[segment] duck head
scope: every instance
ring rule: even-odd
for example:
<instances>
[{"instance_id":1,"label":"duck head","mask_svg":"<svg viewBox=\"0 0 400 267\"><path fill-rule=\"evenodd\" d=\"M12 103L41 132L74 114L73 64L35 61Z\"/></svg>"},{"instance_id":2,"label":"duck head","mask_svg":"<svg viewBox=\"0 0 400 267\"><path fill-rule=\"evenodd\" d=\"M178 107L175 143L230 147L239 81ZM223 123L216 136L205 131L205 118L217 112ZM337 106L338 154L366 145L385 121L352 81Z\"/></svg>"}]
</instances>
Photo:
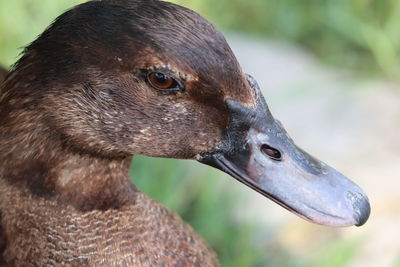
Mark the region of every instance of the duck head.
<instances>
[{"instance_id":1,"label":"duck head","mask_svg":"<svg viewBox=\"0 0 400 267\"><path fill-rule=\"evenodd\" d=\"M152 0L118 1L106 0L85 3L63 14L35 41L25 51L14 72L30 77L31 87L39 88L35 93L35 98L43 112L46 124L62 139L65 146L80 152L106 158L128 157L135 154L160 157L194 159L222 170L241 182L305 219L320 224L335 226L363 225L369 216L370 208L367 198L361 189L347 178L327 165L309 155L294 144L281 124L271 114L254 78L244 73L223 36L207 21L193 11L170 3Z\"/></svg>"}]
</instances>

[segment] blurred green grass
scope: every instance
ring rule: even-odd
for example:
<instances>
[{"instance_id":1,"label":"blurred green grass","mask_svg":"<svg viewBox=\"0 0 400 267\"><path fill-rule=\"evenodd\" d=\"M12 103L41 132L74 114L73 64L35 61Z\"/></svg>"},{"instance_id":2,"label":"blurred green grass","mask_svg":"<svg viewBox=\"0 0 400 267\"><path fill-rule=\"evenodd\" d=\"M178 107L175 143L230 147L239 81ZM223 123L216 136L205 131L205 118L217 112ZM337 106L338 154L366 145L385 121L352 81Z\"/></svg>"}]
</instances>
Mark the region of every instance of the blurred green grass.
<instances>
[{"instance_id":1,"label":"blurred green grass","mask_svg":"<svg viewBox=\"0 0 400 267\"><path fill-rule=\"evenodd\" d=\"M345 67L364 74L373 75L383 75L390 78L400 79L400 1L394 0L306 0L302 1L278 0L171 0L174 2L196 10L214 23L218 27L225 30L236 31L293 42L304 47L324 61L339 67ZM15 1L0 1L0 62L9 65L16 60L15 45L22 47L28 43L48 25L55 16L69 7L85 1L81 0L60 1L48 0L39 1L35 0L17 0Z\"/></svg>"},{"instance_id":2,"label":"blurred green grass","mask_svg":"<svg viewBox=\"0 0 400 267\"><path fill-rule=\"evenodd\" d=\"M399 69L399 49L400 45L399 22L400 3L393 1L332 0L328 1L307 0L303 1L275 0L190 0L174 0L195 10L208 18L221 29L281 39L301 45L323 60L336 66L353 68L363 73L383 74L389 77L397 77ZM238 219L234 213L237 203L245 200L238 191L242 185L217 171L192 162L149 158L137 156L132 165L133 179L138 188L178 213L200 233L218 253L223 266L241 267L246 266L289 266L293 267L318 266L345 266L352 257L358 246L357 242L350 240L335 242L323 247L312 255L293 255L279 243L273 228L243 219ZM55 17L70 7L82 2L83 0L16 0L12 1L0 1L0 63L9 66L16 61L22 47L28 44L50 24Z\"/></svg>"},{"instance_id":3,"label":"blurred green grass","mask_svg":"<svg viewBox=\"0 0 400 267\"><path fill-rule=\"evenodd\" d=\"M400 79L400 1L396 0L305 0L301 1L283 0L194 0L190 1L184 0L175 0L174 2L190 7L204 15L222 29L244 32L292 42L304 47L324 61L339 67L346 67L364 74L373 75L379 74L391 78Z\"/></svg>"},{"instance_id":4,"label":"blurred green grass","mask_svg":"<svg viewBox=\"0 0 400 267\"><path fill-rule=\"evenodd\" d=\"M86 2L81 0L58 1L50 0L43 0L39 1L35 0L18 0L14 1L2 0L0 3L0 65L9 66L17 60L24 47L35 39L56 17L67 9L79 3Z\"/></svg>"}]
</instances>

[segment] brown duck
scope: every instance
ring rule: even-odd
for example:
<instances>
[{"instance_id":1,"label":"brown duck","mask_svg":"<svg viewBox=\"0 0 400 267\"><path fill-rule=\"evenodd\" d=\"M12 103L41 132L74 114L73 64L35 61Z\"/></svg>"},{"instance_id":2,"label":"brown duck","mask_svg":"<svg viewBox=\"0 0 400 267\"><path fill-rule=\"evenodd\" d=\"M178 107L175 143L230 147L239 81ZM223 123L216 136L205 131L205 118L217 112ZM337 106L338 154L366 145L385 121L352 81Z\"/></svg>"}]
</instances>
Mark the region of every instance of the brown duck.
<instances>
[{"instance_id":1,"label":"brown duck","mask_svg":"<svg viewBox=\"0 0 400 267\"><path fill-rule=\"evenodd\" d=\"M4 69L4 68L0 66L0 83L3 81L7 73L6 69Z\"/></svg>"},{"instance_id":2,"label":"brown duck","mask_svg":"<svg viewBox=\"0 0 400 267\"><path fill-rule=\"evenodd\" d=\"M370 209L367 198L361 189L341 174L294 145L282 126L271 114L255 80L244 73L221 33L195 12L170 3L153 0L104 0L85 3L63 14L36 40L26 48L23 55L3 82L0 97L0 211L1 219L0 238L1 264L8 266L218 266L217 256L193 230L176 215L136 189L128 177L128 168L134 154L162 157L193 159L220 169L296 214L312 222L334 226L362 225L368 218Z\"/></svg>"}]
</instances>

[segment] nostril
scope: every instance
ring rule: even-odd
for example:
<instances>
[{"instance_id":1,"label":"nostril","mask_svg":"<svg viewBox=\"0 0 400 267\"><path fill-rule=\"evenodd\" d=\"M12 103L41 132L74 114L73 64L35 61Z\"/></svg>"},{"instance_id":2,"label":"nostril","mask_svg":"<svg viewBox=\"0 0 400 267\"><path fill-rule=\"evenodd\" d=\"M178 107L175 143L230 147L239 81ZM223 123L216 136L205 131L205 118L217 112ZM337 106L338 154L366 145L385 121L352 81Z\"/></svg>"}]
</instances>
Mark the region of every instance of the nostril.
<instances>
[{"instance_id":1,"label":"nostril","mask_svg":"<svg viewBox=\"0 0 400 267\"><path fill-rule=\"evenodd\" d=\"M282 160L282 156L280 151L266 144L262 144L260 150L266 155L272 159L275 160L279 161Z\"/></svg>"}]
</instances>

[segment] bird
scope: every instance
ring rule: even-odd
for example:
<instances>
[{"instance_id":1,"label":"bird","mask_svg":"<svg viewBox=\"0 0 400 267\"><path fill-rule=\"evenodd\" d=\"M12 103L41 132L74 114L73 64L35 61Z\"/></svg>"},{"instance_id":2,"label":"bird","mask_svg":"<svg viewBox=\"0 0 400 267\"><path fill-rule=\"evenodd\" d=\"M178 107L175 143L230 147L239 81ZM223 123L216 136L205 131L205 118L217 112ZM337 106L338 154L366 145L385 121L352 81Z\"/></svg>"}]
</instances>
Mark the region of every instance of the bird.
<instances>
[{"instance_id":1,"label":"bird","mask_svg":"<svg viewBox=\"0 0 400 267\"><path fill-rule=\"evenodd\" d=\"M7 73L7 70L3 67L0 66L0 83L3 81Z\"/></svg>"},{"instance_id":2,"label":"bird","mask_svg":"<svg viewBox=\"0 0 400 267\"><path fill-rule=\"evenodd\" d=\"M155 0L102 0L83 3L63 13L35 40L25 48L21 57L12 68L0 87L0 263L7 266L219 266L217 255L196 232L177 215L139 190L131 181L128 171L133 155L194 160L219 169L306 220L319 224L334 226L363 225L369 217L370 205L363 190L340 173L295 145L280 122L274 118L266 103L256 79L244 72L221 32L196 12L172 3Z\"/></svg>"}]
</instances>

